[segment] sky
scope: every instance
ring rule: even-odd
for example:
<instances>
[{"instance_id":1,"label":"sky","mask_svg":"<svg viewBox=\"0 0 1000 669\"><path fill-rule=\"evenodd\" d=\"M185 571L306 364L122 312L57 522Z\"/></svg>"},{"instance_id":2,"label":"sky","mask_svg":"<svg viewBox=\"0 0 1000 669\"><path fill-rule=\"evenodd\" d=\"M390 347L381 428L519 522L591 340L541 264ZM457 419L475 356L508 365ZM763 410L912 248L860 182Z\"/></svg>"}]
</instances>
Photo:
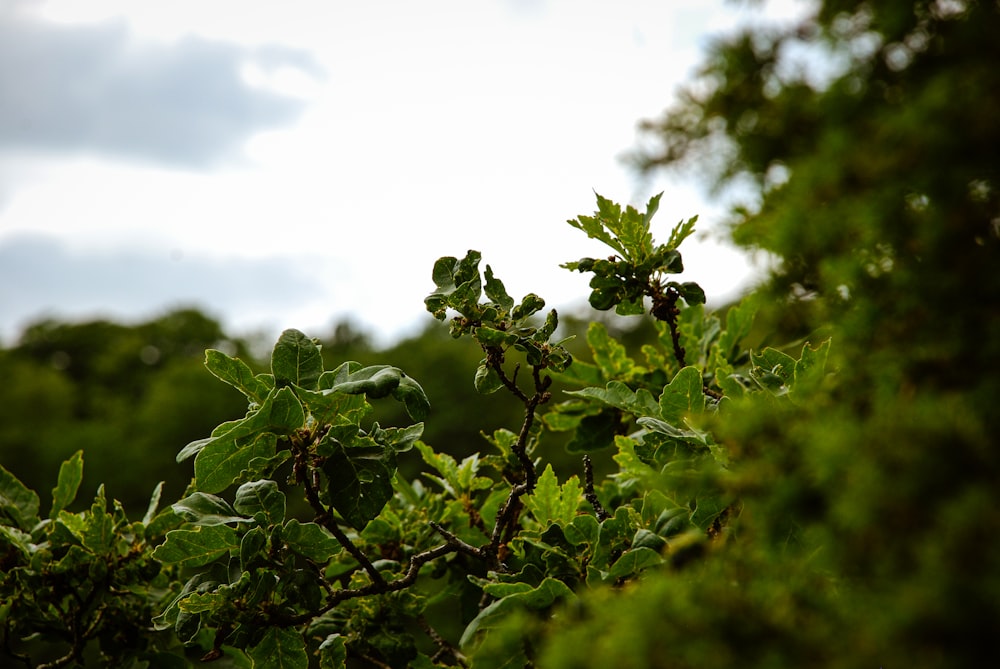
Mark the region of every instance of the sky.
<instances>
[{"instance_id":1,"label":"sky","mask_svg":"<svg viewBox=\"0 0 1000 669\"><path fill-rule=\"evenodd\" d=\"M622 160L638 144L637 123L663 113L682 84L691 81L711 38L748 22L786 20L803 12L803 4L787 0L760 6L716 0L456 0L343 2L328 0L171 0L0 0L0 343L10 345L24 326L41 318L76 319L102 317L134 322L182 306L197 306L220 320L231 334L277 332L291 326L318 337L346 319L384 345L415 332L432 320L423 307L435 259L477 249L515 298L534 291L556 308L580 309L588 292L586 277L558 267L563 262L607 252L565 222L596 209L595 193L643 208L650 195L664 191L653 233L662 240L679 220L698 214L700 235L684 244L685 279L699 282L716 305L746 289L760 273L753 259L720 240L726 207L710 199L694 174L659 174L640 179Z\"/></svg>"}]
</instances>

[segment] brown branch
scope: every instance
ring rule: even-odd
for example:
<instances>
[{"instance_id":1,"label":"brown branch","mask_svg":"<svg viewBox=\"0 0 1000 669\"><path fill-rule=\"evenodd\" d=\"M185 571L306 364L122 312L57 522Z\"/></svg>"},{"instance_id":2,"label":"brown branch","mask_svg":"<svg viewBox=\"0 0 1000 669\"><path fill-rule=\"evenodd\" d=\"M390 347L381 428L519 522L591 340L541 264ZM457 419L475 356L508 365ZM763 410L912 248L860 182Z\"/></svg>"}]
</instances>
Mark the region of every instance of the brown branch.
<instances>
[{"instance_id":1,"label":"brown branch","mask_svg":"<svg viewBox=\"0 0 1000 669\"><path fill-rule=\"evenodd\" d=\"M585 497L592 506L599 521L607 520L612 515L602 506L594 489L594 480L592 463L589 455L585 454L583 458L585 481Z\"/></svg>"},{"instance_id":2,"label":"brown branch","mask_svg":"<svg viewBox=\"0 0 1000 669\"><path fill-rule=\"evenodd\" d=\"M652 284L650 292L653 302L653 306L651 310L652 315L659 320L667 323L670 331L674 357L681 370L686 366L686 351L680 342L680 334L677 319L681 312L676 305L677 301L680 297L680 293L672 287L668 287L665 296L661 291L660 284ZM718 401L724 396L703 383L703 394Z\"/></svg>"},{"instance_id":3,"label":"brown branch","mask_svg":"<svg viewBox=\"0 0 1000 669\"><path fill-rule=\"evenodd\" d=\"M445 639L430 625L425 616L421 615L417 619L418 624L439 649L431 659L431 661L436 663L446 659L451 659L457 665L463 668L467 667L466 658L460 651L460 650Z\"/></svg>"},{"instance_id":4,"label":"brown branch","mask_svg":"<svg viewBox=\"0 0 1000 669\"><path fill-rule=\"evenodd\" d=\"M303 624L332 609L341 602L348 600L366 596L398 591L407 588L416 581L421 567L428 562L437 558L461 550L456 544L446 543L413 556L410 561L406 574L396 580L385 582L381 585L374 583L358 588L345 588L333 591L327 599L326 604L318 610L275 620L276 625L285 627Z\"/></svg>"},{"instance_id":5,"label":"brown branch","mask_svg":"<svg viewBox=\"0 0 1000 669\"><path fill-rule=\"evenodd\" d=\"M653 302L652 315L659 320L667 323L670 331L674 356L681 370L685 367L686 352L680 341L680 334L677 323L677 319L681 312L676 305L677 301L680 297L680 293L672 287L667 287L665 295L659 284L653 284L650 292Z\"/></svg>"},{"instance_id":6,"label":"brown branch","mask_svg":"<svg viewBox=\"0 0 1000 669\"><path fill-rule=\"evenodd\" d=\"M371 561L350 539L340 528L334 519L331 512L321 501L317 490L309 473L310 467L308 460L309 454L301 442L294 438L291 440L295 458L293 469L296 481L302 483L309 506L316 512L315 521L330 532L334 537L358 562L369 575L374 585L383 588L387 585L385 580Z\"/></svg>"},{"instance_id":7,"label":"brown branch","mask_svg":"<svg viewBox=\"0 0 1000 669\"><path fill-rule=\"evenodd\" d=\"M474 547L447 530L436 522L432 521L428 524L437 532L451 545L455 547L457 551L465 553L478 559L484 559L485 557L482 549Z\"/></svg>"}]
</instances>

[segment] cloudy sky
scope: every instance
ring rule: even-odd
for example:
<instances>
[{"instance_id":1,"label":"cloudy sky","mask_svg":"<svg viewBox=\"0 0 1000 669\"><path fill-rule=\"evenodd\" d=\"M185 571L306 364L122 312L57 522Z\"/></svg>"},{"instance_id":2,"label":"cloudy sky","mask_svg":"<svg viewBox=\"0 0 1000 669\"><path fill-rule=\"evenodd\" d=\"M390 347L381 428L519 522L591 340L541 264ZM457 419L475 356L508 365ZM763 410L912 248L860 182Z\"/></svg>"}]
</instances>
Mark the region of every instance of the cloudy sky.
<instances>
[{"instance_id":1,"label":"cloudy sky","mask_svg":"<svg viewBox=\"0 0 1000 669\"><path fill-rule=\"evenodd\" d=\"M711 234L724 209L706 200L696 179L663 175L640 182L620 157L636 145L636 123L659 114L697 66L709 38L743 22L764 20L760 10L721 0L460 0L343 2L328 0L171 0L0 0L0 341L10 344L24 325L39 317L78 318L98 315L135 321L180 305L200 305L237 333L295 327L317 335L348 316L384 343L415 330L429 320L421 301L433 287L429 274L435 258L477 248L512 293L539 292L551 306L572 306L586 295L586 277L561 270L558 263L604 252L566 224L566 219L594 211L594 193L640 205L654 193L666 190L656 222L663 237L678 220L700 213L702 230ZM753 277L750 260L708 237L686 249L686 279L698 281L718 301L746 284ZM767 18L785 18L803 10L790 0L768 4Z\"/></svg>"}]
</instances>

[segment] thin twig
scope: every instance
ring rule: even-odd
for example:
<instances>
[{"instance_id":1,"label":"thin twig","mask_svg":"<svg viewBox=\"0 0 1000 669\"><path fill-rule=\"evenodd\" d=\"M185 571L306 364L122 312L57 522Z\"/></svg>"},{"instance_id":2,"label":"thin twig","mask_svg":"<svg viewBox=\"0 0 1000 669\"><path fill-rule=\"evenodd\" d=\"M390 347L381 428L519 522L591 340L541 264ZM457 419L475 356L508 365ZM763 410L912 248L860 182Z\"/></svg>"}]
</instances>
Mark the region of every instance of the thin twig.
<instances>
[{"instance_id":1,"label":"thin twig","mask_svg":"<svg viewBox=\"0 0 1000 669\"><path fill-rule=\"evenodd\" d=\"M585 480L585 497L592 506L599 521L605 520L611 517L610 513L602 506L594 489L594 480L592 463L589 455L585 454L583 457Z\"/></svg>"},{"instance_id":2,"label":"thin twig","mask_svg":"<svg viewBox=\"0 0 1000 669\"><path fill-rule=\"evenodd\" d=\"M330 532L334 537L366 571L371 579L373 584L381 588L386 586L385 580L369 559L350 539L340 528L334 519L329 509L323 504L308 472L309 466L307 462L308 454L301 443L295 444L293 439L295 455L294 469L296 480L303 485L308 503L316 513L315 521Z\"/></svg>"}]
</instances>

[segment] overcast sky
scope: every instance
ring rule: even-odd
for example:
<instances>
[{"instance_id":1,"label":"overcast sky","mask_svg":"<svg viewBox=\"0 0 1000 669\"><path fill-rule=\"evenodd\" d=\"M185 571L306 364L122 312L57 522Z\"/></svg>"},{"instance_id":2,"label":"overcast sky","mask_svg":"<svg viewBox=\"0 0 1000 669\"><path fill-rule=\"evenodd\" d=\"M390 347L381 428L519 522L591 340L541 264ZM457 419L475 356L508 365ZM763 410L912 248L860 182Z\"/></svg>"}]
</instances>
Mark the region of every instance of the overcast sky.
<instances>
[{"instance_id":1,"label":"overcast sky","mask_svg":"<svg viewBox=\"0 0 1000 669\"><path fill-rule=\"evenodd\" d=\"M575 305L587 295L586 277L558 268L559 263L605 251L564 222L595 209L594 193L642 206L651 194L666 190L655 224L662 238L679 219L701 214L701 229L711 233L724 210L706 200L696 179L661 175L640 183L620 159L636 142L636 124L663 111L700 61L708 39L742 22L762 20L758 10L720 0L484 0L372 2L212 0L0 0L0 341L10 344L22 326L39 317L76 318L98 315L136 321L177 305L200 305L235 332L295 327L318 336L347 315L385 343L428 322L421 300L434 287L429 276L435 258L477 248L515 297L536 291L552 306ZM686 280L699 281L717 301L746 285L752 274L748 258L708 238L685 248ZM791 0L768 4L769 17L788 17L803 10Z\"/></svg>"}]
</instances>

